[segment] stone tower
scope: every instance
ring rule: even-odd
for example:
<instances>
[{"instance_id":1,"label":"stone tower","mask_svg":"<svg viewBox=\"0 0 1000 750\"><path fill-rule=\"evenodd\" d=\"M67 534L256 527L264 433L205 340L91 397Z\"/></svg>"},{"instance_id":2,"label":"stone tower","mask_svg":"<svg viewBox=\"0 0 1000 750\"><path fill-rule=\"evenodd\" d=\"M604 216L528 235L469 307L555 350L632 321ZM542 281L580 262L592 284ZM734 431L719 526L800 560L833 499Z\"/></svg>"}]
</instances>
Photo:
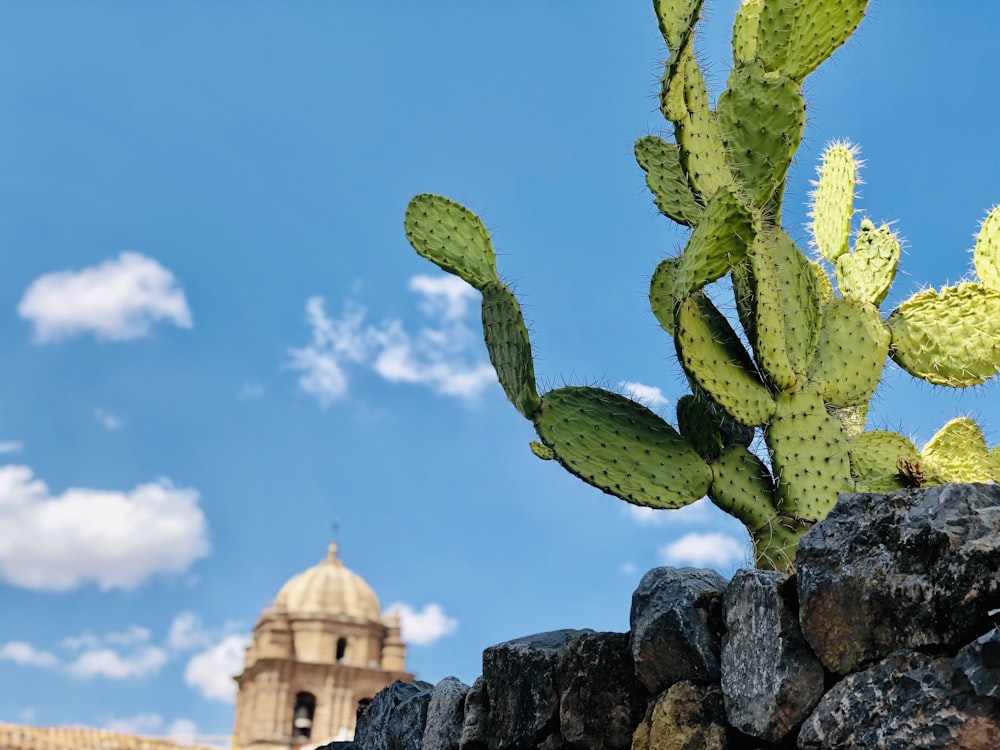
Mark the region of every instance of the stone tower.
<instances>
[{"instance_id":1,"label":"stone tower","mask_svg":"<svg viewBox=\"0 0 1000 750\"><path fill-rule=\"evenodd\" d=\"M346 568L338 557L336 544L331 544L326 560L292 578L279 591L272 606L265 610L257 621L246 655L244 671L235 678L238 685L233 746L242 750L287 750L353 738L359 704L365 704L381 689L396 680L412 681L413 675L405 671L405 648L400 638L399 619L394 615L383 616L375 593L362 578Z\"/></svg>"}]
</instances>

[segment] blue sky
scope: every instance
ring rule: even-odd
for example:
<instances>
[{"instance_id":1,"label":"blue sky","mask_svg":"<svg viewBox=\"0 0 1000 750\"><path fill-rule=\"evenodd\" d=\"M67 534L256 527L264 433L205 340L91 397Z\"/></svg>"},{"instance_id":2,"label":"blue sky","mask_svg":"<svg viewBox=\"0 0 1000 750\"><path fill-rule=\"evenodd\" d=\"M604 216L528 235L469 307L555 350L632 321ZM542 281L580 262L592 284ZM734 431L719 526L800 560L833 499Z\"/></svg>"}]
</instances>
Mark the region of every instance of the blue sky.
<instances>
[{"instance_id":1,"label":"blue sky","mask_svg":"<svg viewBox=\"0 0 1000 750\"><path fill-rule=\"evenodd\" d=\"M384 605L403 605L411 643L407 663L422 679L476 678L485 645L560 626L626 630L630 595L643 571L662 563L713 565L727 574L744 563L747 542L739 524L703 504L674 513L638 514L529 453L533 433L492 380L478 328L478 301L410 250L401 229L405 204L416 192L440 192L476 210L492 230L502 272L523 299L543 384L592 383L659 396L651 404L669 418L683 387L670 342L646 307L646 286L657 261L683 244L685 235L656 213L631 153L638 135L669 132L655 108L661 42L649 3L508 3L214 2L131 3L9 0L0 33L0 528L0 721L110 726L156 734L227 734L233 722L229 679L254 620L285 580L323 558L335 522L343 560L371 583ZM969 272L973 232L1000 196L994 31L1000 24L1000 5L965 2L943 16L936 1L875 2L856 37L806 83L809 123L786 193L785 226L804 243L809 181L825 143L843 137L860 145L866 163L858 206L876 221L892 221L905 241L902 268L883 311L920 289L957 281ZM972 413L994 437L1000 421L993 385L954 393L913 381L890 367L868 423L898 429L922 443L954 415ZM734 1L715 0L699 47L717 90L725 78Z\"/></svg>"}]
</instances>

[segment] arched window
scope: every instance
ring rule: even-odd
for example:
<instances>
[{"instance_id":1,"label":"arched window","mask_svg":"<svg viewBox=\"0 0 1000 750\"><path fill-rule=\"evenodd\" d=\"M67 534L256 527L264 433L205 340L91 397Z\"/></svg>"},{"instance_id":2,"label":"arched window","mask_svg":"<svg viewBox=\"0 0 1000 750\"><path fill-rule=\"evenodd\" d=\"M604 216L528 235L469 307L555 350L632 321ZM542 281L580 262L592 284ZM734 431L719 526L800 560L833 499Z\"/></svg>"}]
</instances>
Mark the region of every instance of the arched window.
<instances>
[{"instance_id":1,"label":"arched window","mask_svg":"<svg viewBox=\"0 0 1000 750\"><path fill-rule=\"evenodd\" d=\"M293 718L292 735L294 739L302 741L310 739L316 703L315 696L308 692L300 692L296 694L295 708L293 714Z\"/></svg>"},{"instance_id":2,"label":"arched window","mask_svg":"<svg viewBox=\"0 0 1000 750\"><path fill-rule=\"evenodd\" d=\"M343 661L346 653L347 643L347 638L342 637L337 640L336 649L336 659L338 662Z\"/></svg>"}]
</instances>

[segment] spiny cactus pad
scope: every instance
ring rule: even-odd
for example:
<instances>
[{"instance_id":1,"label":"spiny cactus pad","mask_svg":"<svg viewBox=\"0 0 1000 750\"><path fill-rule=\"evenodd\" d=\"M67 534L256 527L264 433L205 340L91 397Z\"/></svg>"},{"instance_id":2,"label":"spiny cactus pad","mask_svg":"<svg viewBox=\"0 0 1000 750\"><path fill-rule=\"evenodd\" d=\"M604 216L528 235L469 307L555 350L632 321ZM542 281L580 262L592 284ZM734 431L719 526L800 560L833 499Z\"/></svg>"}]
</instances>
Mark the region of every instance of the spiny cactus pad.
<instances>
[{"instance_id":1,"label":"spiny cactus pad","mask_svg":"<svg viewBox=\"0 0 1000 750\"><path fill-rule=\"evenodd\" d=\"M681 301L677 296L677 285L675 280L680 262L680 257L663 259L657 266L652 277L650 285L649 298L651 309L663 329L673 336L675 331L675 314L677 306Z\"/></svg>"},{"instance_id":2,"label":"spiny cactus pad","mask_svg":"<svg viewBox=\"0 0 1000 750\"><path fill-rule=\"evenodd\" d=\"M932 289L916 294L897 308L886 321L892 335L891 356L906 372L934 384L955 387L979 385L1000 372L1000 292L971 282L936 290Z\"/></svg>"},{"instance_id":3,"label":"spiny cactus pad","mask_svg":"<svg viewBox=\"0 0 1000 750\"><path fill-rule=\"evenodd\" d=\"M801 80L831 55L853 32L864 17L867 0L765 0L761 7L757 35L756 56L763 61L768 71L779 70L791 78Z\"/></svg>"},{"instance_id":4,"label":"spiny cactus pad","mask_svg":"<svg viewBox=\"0 0 1000 750\"><path fill-rule=\"evenodd\" d=\"M683 299L724 275L745 257L749 244L755 236L752 217L745 207L727 190L723 189L718 191L708 204L702 217L692 234L678 264L674 277L675 290L674 295L677 299Z\"/></svg>"},{"instance_id":5,"label":"spiny cactus pad","mask_svg":"<svg viewBox=\"0 0 1000 750\"><path fill-rule=\"evenodd\" d=\"M843 298L839 298L830 302L824 310L822 326L814 357L809 369L809 379L820 384L825 402L834 407L847 407L867 404L879 382L888 352L890 336L873 304Z\"/></svg>"},{"instance_id":6,"label":"spiny cactus pad","mask_svg":"<svg viewBox=\"0 0 1000 750\"><path fill-rule=\"evenodd\" d=\"M864 219L861 224L853 252L842 254L836 259L835 268L838 288L845 297L873 304L876 308L882 303L895 277L900 257L899 242L888 226L884 224L877 229L871 221Z\"/></svg>"},{"instance_id":7,"label":"spiny cactus pad","mask_svg":"<svg viewBox=\"0 0 1000 750\"><path fill-rule=\"evenodd\" d=\"M418 253L438 265L441 269L458 276L480 291L490 282L498 280L494 249L488 232L478 216L459 204L441 196L423 193L413 198L407 208L404 223L407 239Z\"/></svg>"},{"instance_id":8,"label":"spiny cactus pad","mask_svg":"<svg viewBox=\"0 0 1000 750\"><path fill-rule=\"evenodd\" d=\"M732 445L725 448L719 457L711 463L713 479L708 495L713 503L731 515L741 520L752 534L777 521L777 513L774 508L774 490L769 470L762 460L741 445Z\"/></svg>"},{"instance_id":9,"label":"spiny cactus pad","mask_svg":"<svg viewBox=\"0 0 1000 750\"><path fill-rule=\"evenodd\" d=\"M834 142L824 151L812 203L811 213L813 242L823 257L832 262L849 250L850 224L853 208L857 166L855 160L856 148L845 142Z\"/></svg>"},{"instance_id":10,"label":"spiny cactus pad","mask_svg":"<svg viewBox=\"0 0 1000 750\"><path fill-rule=\"evenodd\" d=\"M488 284L483 288L482 311L482 322L485 340L491 363L508 398L523 416L530 419L541 404L537 393L530 341L519 303L513 294L503 283L496 281Z\"/></svg>"},{"instance_id":11,"label":"spiny cactus pad","mask_svg":"<svg viewBox=\"0 0 1000 750\"><path fill-rule=\"evenodd\" d=\"M703 208L697 202L691 191L680 163L679 147L656 136L645 136L637 140L634 149L636 159L641 168L647 173L646 180L648 186L655 197L655 202L661 213L678 223L689 226L695 226L703 213Z\"/></svg>"},{"instance_id":12,"label":"spiny cactus pad","mask_svg":"<svg viewBox=\"0 0 1000 750\"><path fill-rule=\"evenodd\" d=\"M922 454L923 462L936 482L989 482L992 478L989 452L981 429L971 418L961 417L950 421L940 429L924 447Z\"/></svg>"},{"instance_id":13,"label":"spiny cactus pad","mask_svg":"<svg viewBox=\"0 0 1000 750\"><path fill-rule=\"evenodd\" d=\"M695 501L706 493L713 475L707 464L675 430L649 409L621 395L590 387L564 387L546 393L542 398L542 405L535 417L536 430L544 443L554 451L556 460L572 473L597 488L634 504L657 508L678 508Z\"/></svg>"},{"instance_id":14,"label":"spiny cactus pad","mask_svg":"<svg viewBox=\"0 0 1000 750\"><path fill-rule=\"evenodd\" d=\"M898 473L901 461L918 462L921 456L915 445L906 437L887 430L874 430L862 434L850 442L849 449L851 471L855 484L855 490L859 492L888 492L908 486L906 480Z\"/></svg>"},{"instance_id":15,"label":"spiny cactus pad","mask_svg":"<svg viewBox=\"0 0 1000 750\"><path fill-rule=\"evenodd\" d=\"M979 279L985 287L995 290L1000 291L1000 205L991 210L980 228L974 250L974 264Z\"/></svg>"}]
</instances>

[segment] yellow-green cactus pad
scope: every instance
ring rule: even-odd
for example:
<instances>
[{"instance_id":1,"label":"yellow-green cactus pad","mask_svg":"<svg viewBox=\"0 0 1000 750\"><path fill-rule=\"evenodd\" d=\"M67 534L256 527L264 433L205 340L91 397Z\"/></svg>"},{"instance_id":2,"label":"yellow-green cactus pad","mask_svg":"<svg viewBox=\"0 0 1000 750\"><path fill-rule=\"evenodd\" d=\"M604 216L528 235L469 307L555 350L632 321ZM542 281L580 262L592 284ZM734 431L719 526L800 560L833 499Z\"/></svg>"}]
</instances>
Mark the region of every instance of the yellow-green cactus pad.
<instances>
[{"instance_id":1,"label":"yellow-green cactus pad","mask_svg":"<svg viewBox=\"0 0 1000 750\"><path fill-rule=\"evenodd\" d=\"M533 454L537 457L543 460L552 460L556 457L554 451L547 446L537 441L530 441L529 446Z\"/></svg>"},{"instance_id":2,"label":"yellow-green cactus pad","mask_svg":"<svg viewBox=\"0 0 1000 750\"><path fill-rule=\"evenodd\" d=\"M675 53L686 45L689 37L693 31L703 0L654 0L653 3L661 33L670 52Z\"/></svg>"},{"instance_id":3,"label":"yellow-green cactus pad","mask_svg":"<svg viewBox=\"0 0 1000 750\"><path fill-rule=\"evenodd\" d=\"M723 446L723 439L719 426L715 421L707 406L706 400L699 399L690 394L686 394L678 400L676 407L676 418L679 432L705 461L712 461L721 453Z\"/></svg>"},{"instance_id":4,"label":"yellow-green cactus pad","mask_svg":"<svg viewBox=\"0 0 1000 750\"><path fill-rule=\"evenodd\" d=\"M977 284L965 283L936 291L932 289L916 294L897 308L886 321L892 336L890 355L906 372L937 385L964 387L981 384L993 376L1000 368L1000 292Z\"/></svg>"},{"instance_id":5,"label":"yellow-green cactus pad","mask_svg":"<svg viewBox=\"0 0 1000 750\"><path fill-rule=\"evenodd\" d=\"M832 283L824 268L818 263L814 261L809 262L810 267L813 272L817 285L817 297L820 308L824 307L827 303L834 299L835 295Z\"/></svg>"},{"instance_id":6,"label":"yellow-green cactus pad","mask_svg":"<svg viewBox=\"0 0 1000 750\"><path fill-rule=\"evenodd\" d=\"M511 291L502 282L496 281L486 285L483 289L482 310L482 322L485 340L492 365L508 398L523 416L530 419L541 403L537 394L531 346L519 303Z\"/></svg>"},{"instance_id":7,"label":"yellow-green cactus pad","mask_svg":"<svg viewBox=\"0 0 1000 750\"><path fill-rule=\"evenodd\" d=\"M680 301L677 296L676 276L680 261L680 257L664 259L658 264L651 279L649 295L650 306L662 328L670 334L674 336L675 328L675 316L676 308Z\"/></svg>"},{"instance_id":8,"label":"yellow-green cactus pad","mask_svg":"<svg viewBox=\"0 0 1000 750\"><path fill-rule=\"evenodd\" d=\"M774 400L756 373L753 363L735 332L726 319L703 293L696 293L683 302L678 309L675 342L679 359L686 373L720 406L736 421L748 427L763 425L774 411Z\"/></svg>"},{"instance_id":9,"label":"yellow-green cactus pad","mask_svg":"<svg viewBox=\"0 0 1000 750\"><path fill-rule=\"evenodd\" d=\"M776 408L769 425L765 428L767 441L771 452L773 472L777 485L778 510L782 515L809 521L816 521L824 518L837 501L839 494L853 489L847 441L838 422L828 415L819 388L814 384L807 384L794 392L778 393L775 397Z\"/></svg>"},{"instance_id":10,"label":"yellow-green cactus pad","mask_svg":"<svg viewBox=\"0 0 1000 750\"><path fill-rule=\"evenodd\" d=\"M708 495L711 501L721 509L743 522L751 533L755 532L776 521L777 514L774 507L774 490L770 472L760 459L742 446L732 445L724 449L719 457L711 463L713 479Z\"/></svg>"},{"instance_id":11,"label":"yellow-green cactus pad","mask_svg":"<svg viewBox=\"0 0 1000 750\"><path fill-rule=\"evenodd\" d=\"M664 215L678 223L693 227L698 223L703 211L691 191L681 165L678 145L667 142L656 136L645 136L637 140L634 149L636 159L640 166L646 173L646 182L654 196L656 205Z\"/></svg>"},{"instance_id":12,"label":"yellow-green cactus pad","mask_svg":"<svg viewBox=\"0 0 1000 750\"><path fill-rule=\"evenodd\" d=\"M819 176L812 198L811 225L813 243L823 257L832 262L849 251L850 225L853 209L857 165L855 160L857 148L846 142L834 142L825 149L818 172Z\"/></svg>"},{"instance_id":13,"label":"yellow-green cactus pad","mask_svg":"<svg viewBox=\"0 0 1000 750\"><path fill-rule=\"evenodd\" d=\"M839 297L826 306L815 353L809 369L809 380L819 383L825 402L834 407L847 407L867 404L877 387L888 354L890 335L876 309L872 304Z\"/></svg>"},{"instance_id":14,"label":"yellow-green cactus pad","mask_svg":"<svg viewBox=\"0 0 1000 750\"><path fill-rule=\"evenodd\" d=\"M786 75L800 81L831 55L853 32L864 17L867 0L766 0L761 8L758 26L756 56L764 62L767 71L780 70Z\"/></svg>"},{"instance_id":15,"label":"yellow-green cactus pad","mask_svg":"<svg viewBox=\"0 0 1000 750\"><path fill-rule=\"evenodd\" d=\"M712 479L711 469L684 438L652 411L621 395L590 387L565 387L545 393L534 421L539 437L554 453L557 461L573 474L601 490L634 504L657 508L678 508L695 501L706 493Z\"/></svg>"},{"instance_id":16,"label":"yellow-green cactus pad","mask_svg":"<svg viewBox=\"0 0 1000 750\"><path fill-rule=\"evenodd\" d=\"M420 194L411 200L406 210L404 224L407 239L417 252L449 273L455 274L480 291L489 283L498 280L494 249L488 232L479 217L461 205L446 198L430 194Z\"/></svg>"},{"instance_id":17,"label":"yellow-green cactus pad","mask_svg":"<svg viewBox=\"0 0 1000 750\"><path fill-rule=\"evenodd\" d=\"M869 403L865 403L854 406L837 408L829 406L827 410L831 417L835 419L839 422L844 433L848 440L852 440L862 433L866 425Z\"/></svg>"},{"instance_id":18,"label":"yellow-green cactus pad","mask_svg":"<svg viewBox=\"0 0 1000 750\"><path fill-rule=\"evenodd\" d=\"M974 263L978 278L984 286L994 290L1000 291L1000 205L992 209L983 223L977 236L977 241L974 250Z\"/></svg>"},{"instance_id":19,"label":"yellow-green cactus pad","mask_svg":"<svg viewBox=\"0 0 1000 750\"><path fill-rule=\"evenodd\" d=\"M913 442L901 435L887 430L876 430L863 433L849 443L849 450L851 469L855 484L855 491L879 493L889 492L909 486L907 480L900 474L899 467L902 461L919 462L920 454Z\"/></svg>"},{"instance_id":20,"label":"yellow-green cactus pad","mask_svg":"<svg viewBox=\"0 0 1000 750\"><path fill-rule=\"evenodd\" d=\"M997 446L989 451L989 465L992 478L995 483L1000 483L1000 446Z\"/></svg>"},{"instance_id":21,"label":"yellow-green cactus pad","mask_svg":"<svg viewBox=\"0 0 1000 750\"><path fill-rule=\"evenodd\" d=\"M846 297L879 306L884 299L895 276L900 256L899 242L889 227L884 224L877 229L870 220L864 219L856 238L854 251L840 255L835 262L835 271L839 290Z\"/></svg>"},{"instance_id":22,"label":"yellow-green cactus pad","mask_svg":"<svg viewBox=\"0 0 1000 750\"><path fill-rule=\"evenodd\" d=\"M989 482L993 478L989 453L982 430L972 419L961 417L950 421L940 429L924 447L922 454L923 463L934 480L945 483L950 482Z\"/></svg>"},{"instance_id":23,"label":"yellow-green cactus pad","mask_svg":"<svg viewBox=\"0 0 1000 750\"><path fill-rule=\"evenodd\" d=\"M692 233L678 264L674 278L676 287L675 296L681 300L726 274L746 256L747 250L755 235L752 217L729 190L720 190L708 204L702 217Z\"/></svg>"},{"instance_id":24,"label":"yellow-green cactus pad","mask_svg":"<svg viewBox=\"0 0 1000 750\"><path fill-rule=\"evenodd\" d=\"M735 66L753 61L756 56L757 42L757 36L760 12L763 5L763 0L743 0L735 19L731 43Z\"/></svg>"},{"instance_id":25,"label":"yellow-green cactus pad","mask_svg":"<svg viewBox=\"0 0 1000 750\"><path fill-rule=\"evenodd\" d=\"M718 98L717 113L725 149L740 181L755 206L763 207L783 182L792 158L800 143L805 123L805 105L797 82L779 74L765 74L760 63L741 66L733 70L728 81L728 89Z\"/></svg>"}]
</instances>

